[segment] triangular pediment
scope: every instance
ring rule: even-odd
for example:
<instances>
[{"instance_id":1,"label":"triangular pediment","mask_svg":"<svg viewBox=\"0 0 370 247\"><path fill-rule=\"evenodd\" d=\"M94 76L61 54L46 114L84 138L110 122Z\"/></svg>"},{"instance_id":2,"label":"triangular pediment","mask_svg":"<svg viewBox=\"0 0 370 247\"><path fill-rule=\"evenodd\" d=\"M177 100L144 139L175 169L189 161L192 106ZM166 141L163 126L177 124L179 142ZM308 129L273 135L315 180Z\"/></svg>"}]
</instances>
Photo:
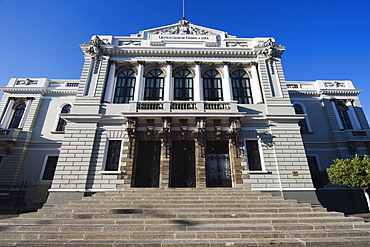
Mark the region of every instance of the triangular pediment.
<instances>
[{"instance_id":1,"label":"triangular pediment","mask_svg":"<svg viewBox=\"0 0 370 247\"><path fill-rule=\"evenodd\" d=\"M219 35L222 37L234 37L229 35L228 36L227 32L195 25L184 19L178 22L171 25L164 26L151 29L144 30L140 32L140 33L136 35L140 37L146 38L150 35L154 34L169 35L208 35L212 36Z\"/></svg>"}]
</instances>

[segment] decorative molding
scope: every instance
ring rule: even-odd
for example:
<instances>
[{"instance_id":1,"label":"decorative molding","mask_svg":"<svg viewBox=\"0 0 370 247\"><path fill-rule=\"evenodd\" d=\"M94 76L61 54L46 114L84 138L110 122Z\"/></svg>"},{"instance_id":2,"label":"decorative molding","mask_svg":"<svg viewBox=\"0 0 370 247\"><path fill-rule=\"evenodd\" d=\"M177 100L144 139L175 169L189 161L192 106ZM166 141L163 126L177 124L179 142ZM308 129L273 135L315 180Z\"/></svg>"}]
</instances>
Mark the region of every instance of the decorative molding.
<instances>
[{"instance_id":1,"label":"decorative molding","mask_svg":"<svg viewBox=\"0 0 370 247\"><path fill-rule=\"evenodd\" d=\"M27 79L21 80L17 80L15 84L16 85L27 85L25 86L32 85L37 85L38 81L39 80L32 80L28 78Z\"/></svg>"},{"instance_id":2,"label":"decorative molding","mask_svg":"<svg viewBox=\"0 0 370 247\"><path fill-rule=\"evenodd\" d=\"M104 47L102 47L109 44L107 44L97 36L94 37L94 38L87 43L86 42L82 45L88 45L88 47L82 50L86 53L92 56L92 59L96 59L96 60L100 59L101 55L103 55L106 53Z\"/></svg>"},{"instance_id":3,"label":"decorative molding","mask_svg":"<svg viewBox=\"0 0 370 247\"><path fill-rule=\"evenodd\" d=\"M178 34L182 35L186 34L201 35L217 35L217 33L207 29L201 28L196 27L188 21L183 19L173 25L159 29L153 31L148 33L157 34Z\"/></svg>"},{"instance_id":4,"label":"decorative molding","mask_svg":"<svg viewBox=\"0 0 370 247\"><path fill-rule=\"evenodd\" d=\"M162 55L167 56L191 56L195 57L204 56L209 56L216 57L223 56L249 58L255 58L259 55L263 55L263 50L214 50L196 49L192 50L178 49L159 48L155 49L123 49L117 48L109 51L109 54L114 55L118 54L127 55L154 56L152 55L158 56Z\"/></svg>"}]
</instances>

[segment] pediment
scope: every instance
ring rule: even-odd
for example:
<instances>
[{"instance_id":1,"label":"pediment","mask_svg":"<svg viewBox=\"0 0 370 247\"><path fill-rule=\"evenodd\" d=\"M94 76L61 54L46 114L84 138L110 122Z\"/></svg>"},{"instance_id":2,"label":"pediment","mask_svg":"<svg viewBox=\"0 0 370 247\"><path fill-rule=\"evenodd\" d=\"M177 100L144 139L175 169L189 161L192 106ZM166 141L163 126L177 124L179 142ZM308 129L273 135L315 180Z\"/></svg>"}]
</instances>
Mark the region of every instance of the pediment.
<instances>
[{"instance_id":1,"label":"pediment","mask_svg":"<svg viewBox=\"0 0 370 247\"><path fill-rule=\"evenodd\" d=\"M137 36L140 37L147 38L151 35L156 35L154 34L163 35L207 35L212 36L221 35L221 37L234 37L229 35L228 36L227 32L222 31L195 25L184 19L178 22L171 25L164 26L146 30L141 31Z\"/></svg>"}]
</instances>

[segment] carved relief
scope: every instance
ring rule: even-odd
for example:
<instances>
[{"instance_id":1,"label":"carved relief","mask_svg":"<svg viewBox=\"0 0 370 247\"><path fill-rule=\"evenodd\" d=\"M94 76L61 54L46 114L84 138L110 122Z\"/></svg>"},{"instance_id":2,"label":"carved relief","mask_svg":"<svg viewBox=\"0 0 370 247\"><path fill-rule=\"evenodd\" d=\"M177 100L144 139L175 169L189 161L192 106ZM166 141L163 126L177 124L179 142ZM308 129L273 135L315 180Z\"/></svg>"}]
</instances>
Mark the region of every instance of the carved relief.
<instances>
[{"instance_id":1,"label":"carved relief","mask_svg":"<svg viewBox=\"0 0 370 247\"><path fill-rule=\"evenodd\" d=\"M84 43L84 45L90 45L88 48L84 49L84 52L89 54L91 55L93 59L100 59L100 56L104 54L104 48L101 46L107 45L106 43L97 36L94 36L96 37L89 42L88 43Z\"/></svg>"},{"instance_id":2,"label":"carved relief","mask_svg":"<svg viewBox=\"0 0 370 247\"><path fill-rule=\"evenodd\" d=\"M261 44L256 47L265 47L265 48L262 52L262 54L269 58L276 57L280 57L282 54L284 50L281 48L285 48L283 46L279 45L278 45L270 38Z\"/></svg>"},{"instance_id":3,"label":"carved relief","mask_svg":"<svg viewBox=\"0 0 370 247\"><path fill-rule=\"evenodd\" d=\"M124 41L119 41L118 47L119 46L128 46L130 45L135 46L139 46L141 45L141 41L126 40Z\"/></svg>"},{"instance_id":4,"label":"carved relief","mask_svg":"<svg viewBox=\"0 0 370 247\"><path fill-rule=\"evenodd\" d=\"M198 28L193 26L189 21L185 20L182 20L175 24L175 25L157 30L154 31L153 34L184 34L203 35L216 35L218 34L209 30L203 29Z\"/></svg>"},{"instance_id":5,"label":"carved relief","mask_svg":"<svg viewBox=\"0 0 370 247\"><path fill-rule=\"evenodd\" d=\"M226 46L229 47L248 47L248 42L226 42Z\"/></svg>"},{"instance_id":6,"label":"carved relief","mask_svg":"<svg viewBox=\"0 0 370 247\"><path fill-rule=\"evenodd\" d=\"M37 85L38 80L32 80L28 78L23 80L18 80L16 81L16 85L28 85L26 86L31 85Z\"/></svg>"}]
</instances>

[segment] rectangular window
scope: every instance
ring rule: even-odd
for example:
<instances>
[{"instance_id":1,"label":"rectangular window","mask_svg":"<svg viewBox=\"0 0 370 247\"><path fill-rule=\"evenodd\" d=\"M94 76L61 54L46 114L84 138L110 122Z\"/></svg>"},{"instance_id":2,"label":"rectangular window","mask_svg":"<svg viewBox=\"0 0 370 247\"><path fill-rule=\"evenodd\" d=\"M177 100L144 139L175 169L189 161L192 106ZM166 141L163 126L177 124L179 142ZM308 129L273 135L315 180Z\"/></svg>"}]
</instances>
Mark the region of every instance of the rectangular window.
<instances>
[{"instance_id":1,"label":"rectangular window","mask_svg":"<svg viewBox=\"0 0 370 247\"><path fill-rule=\"evenodd\" d=\"M58 156L48 156L45 166L44 173L42 179L43 180L52 180L54 175L58 159Z\"/></svg>"},{"instance_id":2,"label":"rectangular window","mask_svg":"<svg viewBox=\"0 0 370 247\"><path fill-rule=\"evenodd\" d=\"M105 168L105 171L118 171L120 161L121 145L121 141L119 140L110 140L108 144L108 150Z\"/></svg>"},{"instance_id":3,"label":"rectangular window","mask_svg":"<svg viewBox=\"0 0 370 247\"><path fill-rule=\"evenodd\" d=\"M262 169L260 154L259 149L258 140L247 140L246 143L247 160L247 164L250 171L261 171Z\"/></svg>"}]
</instances>

